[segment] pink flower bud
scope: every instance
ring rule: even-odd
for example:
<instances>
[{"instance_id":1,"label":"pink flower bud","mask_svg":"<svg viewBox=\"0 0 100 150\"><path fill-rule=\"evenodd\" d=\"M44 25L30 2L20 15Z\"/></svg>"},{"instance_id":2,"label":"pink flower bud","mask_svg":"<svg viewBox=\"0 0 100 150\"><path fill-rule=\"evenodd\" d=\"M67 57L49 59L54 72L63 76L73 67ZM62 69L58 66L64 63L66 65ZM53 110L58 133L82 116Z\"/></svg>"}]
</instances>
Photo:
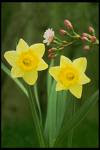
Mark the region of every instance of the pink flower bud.
<instances>
[{"instance_id":1,"label":"pink flower bud","mask_svg":"<svg viewBox=\"0 0 100 150\"><path fill-rule=\"evenodd\" d=\"M89 50L91 48L87 45L84 45L83 48L85 50Z\"/></svg>"},{"instance_id":2,"label":"pink flower bud","mask_svg":"<svg viewBox=\"0 0 100 150\"><path fill-rule=\"evenodd\" d=\"M94 42L92 43L96 42L96 37L95 36L91 36L90 40L92 41L90 42Z\"/></svg>"},{"instance_id":3,"label":"pink flower bud","mask_svg":"<svg viewBox=\"0 0 100 150\"><path fill-rule=\"evenodd\" d=\"M83 41L88 41L88 38L84 36L82 36L81 39Z\"/></svg>"},{"instance_id":4,"label":"pink flower bud","mask_svg":"<svg viewBox=\"0 0 100 150\"><path fill-rule=\"evenodd\" d=\"M94 33L95 29L94 31L93 27L89 26L88 30L90 33Z\"/></svg>"},{"instance_id":5,"label":"pink flower bud","mask_svg":"<svg viewBox=\"0 0 100 150\"><path fill-rule=\"evenodd\" d=\"M51 47L48 51L48 53L54 52L54 49L52 48Z\"/></svg>"},{"instance_id":6,"label":"pink flower bud","mask_svg":"<svg viewBox=\"0 0 100 150\"><path fill-rule=\"evenodd\" d=\"M56 55L52 53L51 52L48 56L49 59L52 59L56 57Z\"/></svg>"},{"instance_id":7,"label":"pink flower bud","mask_svg":"<svg viewBox=\"0 0 100 150\"><path fill-rule=\"evenodd\" d=\"M67 34L65 30L61 29L60 28L59 32L62 36L63 35Z\"/></svg>"},{"instance_id":8,"label":"pink flower bud","mask_svg":"<svg viewBox=\"0 0 100 150\"><path fill-rule=\"evenodd\" d=\"M71 29L73 29L73 27L70 21L66 19L65 21L64 19L64 23L65 27L66 27L70 30Z\"/></svg>"},{"instance_id":9,"label":"pink flower bud","mask_svg":"<svg viewBox=\"0 0 100 150\"><path fill-rule=\"evenodd\" d=\"M83 38L84 37L88 37L88 34L86 33L82 33Z\"/></svg>"}]
</instances>

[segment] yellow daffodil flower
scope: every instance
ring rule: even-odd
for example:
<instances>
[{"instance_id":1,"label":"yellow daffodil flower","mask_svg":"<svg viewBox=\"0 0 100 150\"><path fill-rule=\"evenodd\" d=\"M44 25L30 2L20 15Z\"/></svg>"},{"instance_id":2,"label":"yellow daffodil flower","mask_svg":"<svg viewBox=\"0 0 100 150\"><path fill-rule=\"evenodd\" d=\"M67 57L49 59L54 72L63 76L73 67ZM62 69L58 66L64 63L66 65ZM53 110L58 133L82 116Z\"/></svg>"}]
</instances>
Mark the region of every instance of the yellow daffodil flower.
<instances>
[{"instance_id":1,"label":"yellow daffodil flower","mask_svg":"<svg viewBox=\"0 0 100 150\"><path fill-rule=\"evenodd\" d=\"M91 81L90 80L85 74L85 72L87 65L87 61L85 57L82 57L74 60L73 62L68 58L62 55L60 59L60 66L51 67L49 70L49 72L57 82L56 89L56 91L65 90L69 90L75 97L80 98L81 98L82 92L82 85L87 83Z\"/></svg>"},{"instance_id":2,"label":"yellow daffodil flower","mask_svg":"<svg viewBox=\"0 0 100 150\"><path fill-rule=\"evenodd\" d=\"M4 56L5 58L12 67L11 72L12 77L16 78L18 77L22 77L25 81L27 84L31 85L35 84L36 81L38 77L38 71L44 70L49 67L48 66L44 61L42 58L43 55L45 51L45 47L44 44L40 43L32 45L29 47L27 43L22 39L20 39L18 44L16 48L16 51L12 50L14 51L9 51L5 52Z\"/></svg>"}]
</instances>

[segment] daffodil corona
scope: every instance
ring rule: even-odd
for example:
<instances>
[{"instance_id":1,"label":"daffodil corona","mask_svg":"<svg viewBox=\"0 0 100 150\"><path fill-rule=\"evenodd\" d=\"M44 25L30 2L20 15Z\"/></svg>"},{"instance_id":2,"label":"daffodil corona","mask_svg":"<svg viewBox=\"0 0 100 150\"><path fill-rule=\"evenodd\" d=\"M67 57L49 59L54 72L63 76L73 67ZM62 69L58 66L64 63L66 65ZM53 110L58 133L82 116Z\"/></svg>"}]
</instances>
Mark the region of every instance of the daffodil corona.
<instances>
[{"instance_id":1,"label":"daffodil corona","mask_svg":"<svg viewBox=\"0 0 100 150\"><path fill-rule=\"evenodd\" d=\"M12 67L11 72L11 74L14 78L21 77L30 85L36 84L34 83L36 82L38 75L38 71L44 70L49 67L48 66L44 61L42 58L43 55L45 51L45 47L44 44L40 43L32 45L29 47L27 43L22 39L20 39L18 44L16 48L16 51L9 51L5 52L4 56L5 58Z\"/></svg>"},{"instance_id":2,"label":"daffodil corona","mask_svg":"<svg viewBox=\"0 0 100 150\"><path fill-rule=\"evenodd\" d=\"M68 58L62 55L60 61L60 66L52 67L49 69L49 72L57 82L56 89L56 91L65 90L69 90L75 97L80 98L81 98L82 92L82 85L87 83L91 81L90 80L85 74L85 72L87 65L87 61L85 57L82 57L74 60L73 62Z\"/></svg>"}]
</instances>

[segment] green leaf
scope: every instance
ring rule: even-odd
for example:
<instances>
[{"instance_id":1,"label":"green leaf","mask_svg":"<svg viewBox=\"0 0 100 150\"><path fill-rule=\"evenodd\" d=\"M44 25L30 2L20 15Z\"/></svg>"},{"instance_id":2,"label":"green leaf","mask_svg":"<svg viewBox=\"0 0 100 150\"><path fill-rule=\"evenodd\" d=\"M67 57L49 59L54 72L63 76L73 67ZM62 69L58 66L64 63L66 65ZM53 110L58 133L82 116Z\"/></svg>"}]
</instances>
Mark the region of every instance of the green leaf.
<instances>
[{"instance_id":1,"label":"green leaf","mask_svg":"<svg viewBox=\"0 0 100 150\"><path fill-rule=\"evenodd\" d=\"M54 146L56 147L59 143L61 144L66 137L66 136L69 132L70 131L75 128L75 127L79 125L79 124L85 117L91 108L92 107L95 105L98 100L98 98L99 90L97 90L92 96L87 98L87 99L82 106L73 116L70 120L65 119L67 120L65 121L64 125L60 131L59 135L56 140Z\"/></svg>"},{"instance_id":2,"label":"green leaf","mask_svg":"<svg viewBox=\"0 0 100 150\"><path fill-rule=\"evenodd\" d=\"M48 104L47 113L45 127L45 131L44 132L46 137L49 141L49 145L52 145L53 141L55 137L56 131L56 107L57 93L55 90L55 87L56 83L57 82L53 81L52 87L49 92L50 92L48 99Z\"/></svg>"},{"instance_id":3,"label":"green leaf","mask_svg":"<svg viewBox=\"0 0 100 150\"><path fill-rule=\"evenodd\" d=\"M1 69L13 80L22 91L28 98L28 93L26 89L23 85L18 79L14 79L11 75L11 73L9 69L2 63L1 64Z\"/></svg>"},{"instance_id":4,"label":"green leaf","mask_svg":"<svg viewBox=\"0 0 100 150\"><path fill-rule=\"evenodd\" d=\"M49 98L50 89L52 85L52 78L50 74L48 72L47 79L47 92ZM50 67L54 65L54 60L51 60Z\"/></svg>"},{"instance_id":5,"label":"green leaf","mask_svg":"<svg viewBox=\"0 0 100 150\"><path fill-rule=\"evenodd\" d=\"M37 105L39 112L39 113L41 124L42 126L42 117L40 105L38 94L37 85L37 83L35 83L34 88L34 93Z\"/></svg>"},{"instance_id":6,"label":"green leaf","mask_svg":"<svg viewBox=\"0 0 100 150\"><path fill-rule=\"evenodd\" d=\"M56 118L57 124L56 122L57 126L57 134L58 134L62 124L64 116L66 109L66 108L68 101L67 100L68 96L68 92L66 91L59 91L57 95L57 107L56 105L57 109L57 113L56 111L57 115Z\"/></svg>"},{"instance_id":7,"label":"green leaf","mask_svg":"<svg viewBox=\"0 0 100 150\"><path fill-rule=\"evenodd\" d=\"M62 91L56 92L56 80L52 81L52 77L48 74L47 82L48 98L47 116L46 117L45 128L44 132L45 138L46 139L49 146L52 147L55 141L61 127L63 120L66 108L68 101L66 100L68 97L68 93L66 91ZM53 66L53 63L52 64Z\"/></svg>"},{"instance_id":8,"label":"green leaf","mask_svg":"<svg viewBox=\"0 0 100 150\"><path fill-rule=\"evenodd\" d=\"M40 146L40 147L44 148L43 147L45 148L46 145L45 144L43 132L40 122L40 120L39 120L35 105L35 103L32 93L31 88L28 84L27 86L29 90L29 99L28 97L29 101L29 102L31 110L34 123L36 131Z\"/></svg>"}]
</instances>

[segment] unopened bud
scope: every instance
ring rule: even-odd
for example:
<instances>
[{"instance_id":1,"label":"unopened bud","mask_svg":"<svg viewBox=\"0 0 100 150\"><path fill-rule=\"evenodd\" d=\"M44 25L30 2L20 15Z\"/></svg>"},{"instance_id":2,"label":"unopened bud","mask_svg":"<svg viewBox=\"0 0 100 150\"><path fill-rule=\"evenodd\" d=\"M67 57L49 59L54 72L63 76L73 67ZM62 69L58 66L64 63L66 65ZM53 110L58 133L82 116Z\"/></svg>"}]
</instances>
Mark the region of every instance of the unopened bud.
<instances>
[{"instance_id":1,"label":"unopened bud","mask_svg":"<svg viewBox=\"0 0 100 150\"><path fill-rule=\"evenodd\" d=\"M92 41L90 42L94 42L92 43L96 42L96 37L95 36L91 36L90 40Z\"/></svg>"},{"instance_id":2,"label":"unopened bud","mask_svg":"<svg viewBox=\"0 0 100 150\"><path fill-rule=\"evenodd\" d=\"M86 33L82 33L83 38L84 37L88 37L88 34Z\"/></svg>"},{"instance_id":3,"label":"unopened bud","mask_svg":"<svg viewBox=\"0 0 100 150\"><path fill-rule=\"evenodd\" d=\"M64 29L60 29L59 32L62 36L63 35L67 34L67 33Z\"/></svg>"},{"instance_id":4,"label":"unopened bud","mask_svg":"<svg viewBox=\"0 0 100 150\"><path fill-rule=\"evenodd\" d=\"M88 41L88 38L84 36L82 36L81 39L83 41Z\"/></svg>"},{"instance_id":5,"label":"unopened bud","mask_svg":"<svg viewBox=\"0 0 100 150\"><path fill-rule=\"evenodd\" d=\"M72 29L73 29L73 27L70 21L66 19L65 21L64 19L64 24L69 30Z\"/></svg>"},{"instance_id":6,"label":"unopened bud","mask_svg":"<svg viewBox=\"0 0 100 150\"><path fill-rule=\"evenodd\" d=\"M52 59L56 57L57 56L53 53L50 53L48 56L49 59Z\"/></svg>"},{"instance_id":7,"label":"unopened bud","mask_svg":"<svg viewBox=\"0 0 100 150\"><path fill-rule=\"evenodd\" d=\"M48 51L48 53L51 53L55 51L55 48L50 48Z\"/></svg>"},{"instance_id":8,"label":"unopened bud","mask_svg":"<svg viewBox=\"0 0 100 150\"><path fill-rule=\"evenodd\" d=\"M84 45L83 48L85 50L89 50L91 48L87 45Z\"/></svg>"},{"instance_id":9,"label":"unopened bud","mask_svg":"<svg viewBox=\"0 0 100 150\"><path fill-rule=\"evenodd\" d=\"M88 30L90 33L94 33L95 29L94 31L93 27L89 26Z\"/></svg>"}]
</instances>

